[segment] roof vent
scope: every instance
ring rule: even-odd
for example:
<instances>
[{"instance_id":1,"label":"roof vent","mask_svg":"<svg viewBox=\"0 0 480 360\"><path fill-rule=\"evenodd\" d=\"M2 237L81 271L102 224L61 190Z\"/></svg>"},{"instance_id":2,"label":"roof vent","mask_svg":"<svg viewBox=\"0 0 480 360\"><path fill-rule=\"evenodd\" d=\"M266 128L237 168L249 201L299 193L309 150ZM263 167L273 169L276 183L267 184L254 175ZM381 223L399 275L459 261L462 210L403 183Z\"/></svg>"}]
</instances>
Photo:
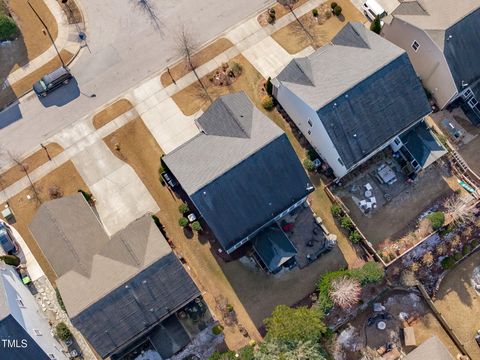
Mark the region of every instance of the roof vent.
<instances>
[{"instance_id":1,"label":"roof vent","mask_svg":"<svg viewBox=\"0 0 480 360\"><path fill-rule=\"evenodd\" d=\"M354 136L352 137L357 138L357 134L356 133L352 135Z\"/></svg>"},{"instance_id":2,"label":"roof vent","mask_svg":"<svg viewBox=\"0 0 480 360\"><path fill-rule=\"evenodd\" d=\"M447 37L447 41L451 40L453 37L454 36L450 35Z\"/></svg>"},{"instance_id":3,"label":"roof vent","mask_svg":"<svg viewBox=\"0 0 480 360\"><path fill-rule=\"evenodd\" d=\"M143 280L142 283L143 284L147 284L147 280Z\"/></svg>"},{"instance_id":4,"label":"roof vent","mask_svg":"<svg viewBox=\"0 0 480 360\"><path fill-rule=\"evenodd\" d=\"M334 103L333 106L336 107L337 105L337 103Z\"/></svg>"},{"instance_id":5,"label":"roof vent","mask_svg":"<svg viewBox=\"0 0 480 360\"><path fill-rule=\"evenodd\" d=\"M125 285L125 288L128 289L131 287L129 285Z\"/></svg>"},{"instance_id":6,"label":"roof vent","mask_svg":"<svg viewBox=\"0 0 480 360\"><path fill-rule=\"evenodd\" d=\"M345 94L345 98L348 98L350 96L347 94Z\"/></svg>"}]
</instances>

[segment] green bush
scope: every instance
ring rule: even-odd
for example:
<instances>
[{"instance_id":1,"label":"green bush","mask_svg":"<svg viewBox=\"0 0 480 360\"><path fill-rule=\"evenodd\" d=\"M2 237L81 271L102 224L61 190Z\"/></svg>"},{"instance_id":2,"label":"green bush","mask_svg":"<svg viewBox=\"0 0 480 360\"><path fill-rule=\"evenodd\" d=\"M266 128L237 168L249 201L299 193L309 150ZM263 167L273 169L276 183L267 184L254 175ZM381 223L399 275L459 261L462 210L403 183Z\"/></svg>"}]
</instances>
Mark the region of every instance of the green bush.
<instances>
[{"instance_id":1,"label":"green bush","mask_svg":"<svg viewBox=\"0 0 480 360\"><path fill-rule=\"evenodd\" d=\"M276 18L276 17L275 13L269 13L269 15L267 19L267 21L269 24L273 24L275 22Z\"/></svg>"},{"instance_id":2,"label":"green bush","mask_svg":"<svg viewBox=\"0 0 480 360\"><path fill-rule=\"evenodd\" d=\"M472 250L472 249L471 245L467 244L463 247L462 252L462 254L465 255L469 254Z\"/></svg>"},{"instance_id":3,"label":"green bush","mask_svg":"<svg viewBox=\"0 0 480 360\"><path fill-rule=\"evenodd\" d=\"M247 345L239 350L238 352L239 356L238 359L243 360L254 360L255 358L254 351L254 347L250 345Z\"/></svg>"},{"instance_id":4,"label":"green bush","mask_svg":"<svg viewBox=\"0 0 480 360\"><path fill-rule=\"evenodd\" d=\"M312 11L312 15L315 17L318 17L318 13L319 15L318 10L319 9L314 8Z\"/></svg>"},{"instance_id":5,"label":"green bush","mask_svg":"<svg viewBox=\"0 0 480 360\"><path fill-rule=\"evenodd\" d=\"M315 170L315 166L312 160L311 160L307 158L305 160L304 158L303 164L306 170L310 172L313 172Z\"/></svg>"},{"instance_id":6,"label":"green bush","mask_svg":"<svg viewBox=\"0 0 480 360\"><path fill-rule=\"evenodd\" d=\"M442 259L441 264L442 268L446 270L449 269L453 268L456 262L454 258L450 256L449 256Z\"/></svg>"},{"instance_id":7,"label":"green bush","mask_svg":"<svg viewBox=\"0 0 480 360\"><path fill-rule=\"evenodd\" d=\"M19 266L21 261L20 258L14 255L3 255L5 256L0 256L0 260L2 260L6 265L10 265L15 267Z\"/></svg>"},{"instance_id":8,"label":"green bush","mask_svg":"<svg viewBox=\"0 0 480 360\"><path fill-rule=\"evenodd\" d=\"M371 261L373 262L368 262L364 264L362 268L358 269L353 269L349 271L350 275L355 278L363 285L370 283L375 283L379 282L383 279L385 274L383 266L381 264Z\"/></svg>"},{"instance_id":9,"label":"green bush","mask_svg":"<svg viewBox=\"0 0 480 360\"><path fill-rule=\"evenodd\" d=\"M459 252L455 252L457 253L454 253L453 257L456 262L460 260L462 258L462 254Z\"/></svg>"},{"instance_id":10,"label":"green bush","mask_svg":"<svg viewBox=\"0 0 480 360\"><path fill-rule=\"evenodd\" d=\"M443 212L434 212L430 214L426 217L430 220L433 230L437 230L441 228L444 223L445 217Z\"/></svg>"},{"instance_id":11,"label":"green bush","mask_svg":"<svg viewBox=\"0 0 480 360\"><path fill-rule=\"evenodd\" d=\"M180 218L179 218L178 222L181 227L185 227L187 226L189 222L187 218L183 217L182 217Z\"/></svg>"},{"instance_id":12,"label":"green bush","mask_svg":"<svg viewBox=\"0 0 480 360\"><path fill-rule=\"evenodd\" d=\"M333 11L334 15L338 16L342 13L342 9L341 6L337 5L334 9L333 7Z\"/></svg>"},{"instance_id":13,"label":"green bush","mask_svg":"<svg viewBox=\"0 0 480 360\"><path fill-rule=\"evenodd\" d=\"M57 324L55 329L56 335L60 340L65 341L71 338L72 336L72 334L70 330L64 322L61 322Z\"/></svg>"},{"instance_id":14,"label":"green bush","mask_svg":"<svg viewBox=\"0 0 480 360\"><path fill-rule=\"evenodd\" d=\"M9 16L2 14L0 14L0 41L9 40L13 40L18 31L18 29L14 21Z\"/></svg>"},{"instance_id":15,"label":"green bush","mask_svg":"<svg viewBox=\"0 0 480 360\"><path fill-rule=\"evenodd\" d=\"M271 77L268 77L268 78L265 84L265 89L268 95L272 96L273 90L273 85L271 81Z\"/></svg>"},{"instance_id":16,"label":"green bush","mask_svg":"<svg viewBox=\"0 0 480 360\"><path fill-rule=\"evenodd\" d=\"M56 295L57 301L60 307L63 311L66 311L66 309L62 298L59 290L57 289L59 288L55 288Z\"/></svg>"},{"instance_id":17,"label":"green bush","mask_svg":"<svg viewBox=\"0 0 480 360\"><path fill-rule=\"evenodd\" d=\"M194 221L191 226L193 231L199 232L203 230L203 229L199 221Z\"/></svg>"},{"instance_id":18,"label":"green bush","mask_svg":"<svg viewBox=\"0 0 480 360\"><path fill-rule=\"evenodd\" d=\"M348 216L343 216L340 221L340 226L346 230L348 230L349 231L354 230L354 226L351 220Z\"/></svg>"},{"instance_id":19,"label":"green bush","mask_svg":"<svg viewBox=\"0 0 480 360\"><path fill-rule=\"evenodd\" d=\"M356 244L360 242L362 238L360 234L357 230L353 230L349 235L349 239L352 243Z\"/></svg>"},{"instance_id":20,"label":"green bush","mask_svg":"<svg viewBox=\"0 0 480 360\"><path fill-rule=\"evenodd\" d=\"M180 213L180 214L184 214L190 211L189 207L186 203L182 203L179 207L178 209Z\"/></svg>"},{"instance_id":21,"label":"green bush","mask_svg":"<svg viewBox=\"0 0 480 360\"><path fill-rule=\"evenodd\" d=\"M216 325L212 328L212 332L214 335L218 335L222 333L224 328L223 327L222 325L218 324Z\"/></svg>"},{"instance_id":22,"label":"green bush","mask_svg":"<svg viewBox=\"0 0 480 360\"><path fill-rule=\"evenodd\" d=\"M233 62L230 67L232 72L233 72L234 76L237 77L241 75L243 71L243 68L241 64L237 62Z\"/></svg>"},{"instance_id":23,"label":"green bush","mask_svg":"<svg viewBox=\"0 0 480 360\"><path fill-rule=\"evenodd\" d=\"M381 21L379 16L376 16L374 20L373 21L370 26L370 30L377 34L380 34L381 30Z\"/></svg>"},{"instance_id":24,"label":"green bush","mask_svg":"<svg viewBox=\"0 0 480 360\"><path fill-rule=\"evenodd\" d=\"M479 241L476 239L474 239L471 243L472 248L476 248L479 244Z\"/></svg>"},{"instance_id":25,"label":"green bush","mask_svg":"<svg viewBox=\"0 0 480 360\"><path fill-rule=\"evenodd\" d=\"M268 95L264 95L266 96L263 96L261 101L263 108L269 111L273 109L274 108L274 104L273 97Z\"/></svg>"},{"instance_id":26,"label":"green bush","mask_svg":"<svg viewBox=\"0 0 480 360\"><path fill-rule=\"evenodd\" d=\"M332 2L331 5L330 4L332 10L339 5L335 2Z\"/></svg>"},{"instance_id":27,"label":"green bush","mask_svg":"<svg viewBox=\"0 0 480 360\"><path fill-rule=\"evenodd\" d=\"M92 199L92 194L89 193L81 189L79 189L78 192L80 192L82 194L86 201L90 203Z\"/></svg>"},{"instance_id":28,"label":"green bush","mask_svg":"<svg viewBox=\"0 0 480 360\"><path fill-rule=\"evenodd\" d=\"M216 351L207 359L209 360L237 360L235 352L229 350L225 352L220 352Z\"/></svg>"},{"instance_id":29,"label":"green bush","mask_svg":"<svg viewBox=\"0 0 480 360\"><path fill-rule=\"evenodd\" d=\"M343 214L343 210L342 210L341 206L335 203L336 204L332 204L331 209L330 208L332 214L334 218L338 219L342 218Z\"/></svg>"}]
</instances>

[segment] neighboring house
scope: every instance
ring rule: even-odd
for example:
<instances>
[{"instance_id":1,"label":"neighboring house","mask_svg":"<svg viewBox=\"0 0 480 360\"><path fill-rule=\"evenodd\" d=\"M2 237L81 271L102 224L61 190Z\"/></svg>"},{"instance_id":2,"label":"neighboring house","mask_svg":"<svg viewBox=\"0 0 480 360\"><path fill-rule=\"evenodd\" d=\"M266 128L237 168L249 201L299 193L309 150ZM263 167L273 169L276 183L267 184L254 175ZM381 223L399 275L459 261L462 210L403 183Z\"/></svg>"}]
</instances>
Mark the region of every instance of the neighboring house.
<instances>
[{"instance_id":1,"label":"neighboring house","mask_svg":"<svg viewBox=\"0 0 480 360\"><path fill-rule=\"evenodd\" d=\"M331 44L325 45L309 56L292 60L273 81L273 94L286 112L314 148L330 166L337 177L342 177L388 146L401 135L422 121L431 111L426 95L405 51L365 28L362 23L348 23L332 40ZM412 166L418 170L418 164L412 161Z\"/></svg>"},{"instance_id":2,"label":"neighboring house","mask_svg":"<svg viewBox=\"0 0 480 360\"><path fill-rule=\"evenodd\" d=\"M29 227L38 244L54 271L57 278L56 283L72 323L85 337L102 358L111 357L115 359L117 354L124 354L148 338L163 358L168 358L189 343L190 337L174 314L200 296L199 291L154 223L150 215L146 215L131 223L124 229L109 237L92 209L80 193L44 203L37 212Z\"/></svg>"},{"instance_id":3,"label":"neighboring house","mask_svg":"<svg viewBox=\"0 0 480 360\"><path fill-rule=\"evenodd\" d=\"M454 357L450 353L443 343L436 336L432 336L408 354L405 358L405 360L423 360L427 359L444 360L454 360Z\"/></svg>"},{"instance_id":4,"label":"neighboring house","mask_svg":"<svg viewBox=\"0 0 480 360\"><path fill-rule=\"evenodd\" d=\"M6 265L0 261L0 359L43 360L65 360L69 358L62 352L62 347L52 335L52 330L48 321L39 308L33 296L30 291L22 282L19 276L13 267Z\"/></svg>"},{"instance_id":5,"label":"neighboring house","mask_svg":"<svg viewBox=\"0 0 480 360\"><path fill-rule=\"evenodd\" d=\"M204 114L196 120L201 133L164 157L163 161L176 178L225 251L231 253L247 242L253 239L259 232L304 203L307 197L314 189L285 133L259 110L254 105L244 93L240 92L223 96L214 101ZM290 245L281 248L291 249Z\"/></svg>"},{"instance_id":6,"label":"neighboring house","mask_svg":"<svg viewBox=\"0 0 480 360\"><path fill-rule=\"evenodd\" d=\"M458 100L471 120L476 124L480 124L480 63L479 59L480 49L480 0L417 0L408 0L402 2L385 21L382 33L384 37L407 51L411 62L424 85L432 95L441 109Z\"/></svg>"}]
</instances>

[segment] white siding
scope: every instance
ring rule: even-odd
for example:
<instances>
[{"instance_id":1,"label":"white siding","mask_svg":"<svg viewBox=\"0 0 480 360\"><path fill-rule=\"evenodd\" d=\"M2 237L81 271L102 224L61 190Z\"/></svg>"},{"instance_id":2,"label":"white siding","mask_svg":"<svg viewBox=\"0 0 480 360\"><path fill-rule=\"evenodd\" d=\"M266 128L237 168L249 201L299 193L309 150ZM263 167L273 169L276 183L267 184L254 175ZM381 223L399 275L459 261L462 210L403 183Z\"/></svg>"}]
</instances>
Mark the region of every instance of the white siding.
<instances>
[{"instance_id":1,"label":"white siding","mask_svg":"<svg viewBox=\"0 0 480 360\"><path fill-rule=\"evenodd\" d=\"M288 114L312 146L330 166L337 177L342 177L348 172L346 167L339 162L340 157L323 124L320 120L315 110L311 108L284 86L280 84L276 92L277 99ZM310 119L312 126L308 123Z\"/></svg>"},{"instance_id":2,"label":"white siding","mask_svg":"<svg viewBox=\"0 0 480 360\"><path fill-rule=\"evenodd\" d=\"M395 17L390 24L385 24L382 30L382 35L391 42L404 49L407 53L416 72L421 78L423 84L430 92L434 97L439 107L444 108L452 99L457 93L457 89L448 65L443 53L440 49L427 33L416 27ZM417 52L412 48L412 44L415 40L419 45Z\"/></svg>"},{"instance_id":3,"label":"white siding","mask_svg":"<svg viewBox=\"0 0 480 360\"><path fill-rule=\"evenodd\" d=\"M15 319L41 348L47 354L53 354L56 359L66 360L68 358L60 351L61 346L54 338L51 333L51 328L47 320L39 309L33 296L25 285L24 286L19 277L13 268L2 264L0 272L1 277L0 281L3 281L8 301L10 313ZM16 299L20 299L24 306L23 308ZM40 336L36 334L34 330L38 330L41 334Z\"/></svg>"}]
</instances>

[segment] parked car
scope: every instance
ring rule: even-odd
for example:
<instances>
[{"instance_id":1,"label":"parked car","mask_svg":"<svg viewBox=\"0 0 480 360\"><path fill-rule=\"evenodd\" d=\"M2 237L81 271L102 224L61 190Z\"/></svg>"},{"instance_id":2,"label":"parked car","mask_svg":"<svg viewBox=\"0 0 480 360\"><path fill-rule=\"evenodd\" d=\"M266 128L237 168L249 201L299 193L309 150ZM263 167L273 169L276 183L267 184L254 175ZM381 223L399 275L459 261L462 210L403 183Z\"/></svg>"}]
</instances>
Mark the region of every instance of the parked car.
<instances>
[{"instance_id":1,"label":"parked car","mask_svg":"<svg viewBox=\"0 0 480 360\"><path fill-rule=\"evenodd\" d=\"M39 80L33 84L33 89L38 96L45 97L49 93L60 87L60 86L68 84L73 77L68 68L64 67L61 67L44 76Z\"/></svg>"},{"instance_id":2,"label":"parked car","mask_svg":"<svg viewBox=\"0 0 480 360\"><path fill-rule=\"evenodd\" d=\"M366 16L372 21L378 16L382 18L388 15L387 14L386 12L379 3L375 0L367 0L362 6L362 8ZM383 26L383 21L382 24Z\"/></svg>"},{"instance_id":3,"label":"parked car","mask_svg":"<svg viewBox=\"0 0 480 360\"><path fill-rule=\"evenodd\" d=\"M11 231L8 225L3 222L0 222L0 245L3 251L7 254L14 254L18 253L19 247L15 240L14 239Z\"/></svg>"}]
</instances>

